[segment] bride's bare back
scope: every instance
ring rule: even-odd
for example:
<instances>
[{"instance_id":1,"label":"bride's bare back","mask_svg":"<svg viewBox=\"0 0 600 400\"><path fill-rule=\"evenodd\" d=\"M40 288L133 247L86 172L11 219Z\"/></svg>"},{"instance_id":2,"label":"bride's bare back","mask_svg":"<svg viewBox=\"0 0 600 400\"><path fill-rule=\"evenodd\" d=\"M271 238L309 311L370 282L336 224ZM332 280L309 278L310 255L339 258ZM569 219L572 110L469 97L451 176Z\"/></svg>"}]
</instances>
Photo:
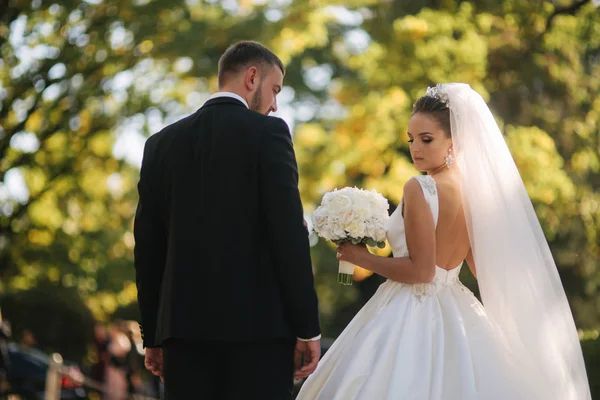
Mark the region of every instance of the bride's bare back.
<instances>
[{"instance_id":1,"label":"bride's bare back","mask_svg":"<svg viewBox=\"0 0 600 400\"><path fill-rule=\"evenodd\" d=\"M441 176L434 177L438 189L439 209L439 214L436 232L436 264L440 267L448 270L457 267L466 259L469 263L469 267L474 271L470 257L470 244L462 202L460 190L460 177L456 174L441 174Z\"/></svg>"}]
</instances>

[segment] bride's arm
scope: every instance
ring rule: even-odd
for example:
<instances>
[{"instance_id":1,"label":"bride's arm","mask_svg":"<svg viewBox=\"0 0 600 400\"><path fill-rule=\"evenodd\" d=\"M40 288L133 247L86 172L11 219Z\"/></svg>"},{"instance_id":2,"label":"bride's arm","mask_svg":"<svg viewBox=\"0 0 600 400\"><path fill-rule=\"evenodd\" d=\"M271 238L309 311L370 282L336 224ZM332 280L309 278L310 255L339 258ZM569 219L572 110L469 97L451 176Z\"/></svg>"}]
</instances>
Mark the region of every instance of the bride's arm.
<instances>
[{"instance_id":1,"label":"bride's arm","mask_svg":"<svg viewBox=\"0 0 600 400\"><path fill-rule=\"evenodd\" d=\"M407 182L404 188L404 219L407 244L409 252L409 257L396 258L382 257L371 254L365 247L346 244L339 247L338 252L342 254L341 259L362 267L392 280L405 283L428 283L432 281L435 275L436 255L436 243L434 221L429 207L426 201L419 182L413 178Z\"/></svg>"}]
</instances>

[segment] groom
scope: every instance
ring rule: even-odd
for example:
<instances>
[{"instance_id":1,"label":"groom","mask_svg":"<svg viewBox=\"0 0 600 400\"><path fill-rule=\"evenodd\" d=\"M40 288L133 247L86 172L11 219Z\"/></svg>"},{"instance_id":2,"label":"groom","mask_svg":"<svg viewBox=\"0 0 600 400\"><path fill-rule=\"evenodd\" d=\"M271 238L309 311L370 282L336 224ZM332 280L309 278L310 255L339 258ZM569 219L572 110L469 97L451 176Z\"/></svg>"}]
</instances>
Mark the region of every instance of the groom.
<instances>
[{"instance_id":1,"label":"groom","mask_svg":"<svg viewBox=\"0 0 600 400\"><path fill-rule=\"evenodd\" d=\"M136 278L147 369L164 378L167 399L251 399L272 400L291 399L293 377L302 378L314 372L320 356L320 331L317 299L313 280L308 240L298 188L298 171L289 129L284 120L267 115L277 109L276 98L282 87L284 68L278 57L257 42L240 42L230 47L219 60L219 90L195 113L165 128L146 141L138 188L139 200L134 224Z\"/></svg>"}]
</instances>

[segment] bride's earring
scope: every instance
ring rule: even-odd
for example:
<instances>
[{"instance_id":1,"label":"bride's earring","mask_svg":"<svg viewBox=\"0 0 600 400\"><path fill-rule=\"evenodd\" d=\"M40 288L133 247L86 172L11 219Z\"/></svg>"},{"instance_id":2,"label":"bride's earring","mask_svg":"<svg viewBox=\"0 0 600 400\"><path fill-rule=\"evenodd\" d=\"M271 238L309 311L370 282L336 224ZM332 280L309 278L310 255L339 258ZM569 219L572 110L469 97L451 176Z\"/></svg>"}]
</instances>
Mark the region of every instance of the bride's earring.
<instances>
[{"instance_id":1,"label":"bride's earring","mask_svg":"<svg viewBox=\"0 0 600 400\"><path fill-rule=\"evenodd\" d=\"M450 169L454 163L455 159L453 155L451 153L451 147L450 149L449 147L447 156L445 158L445 163L448 169Z\"/></svg>"}]
</instances>

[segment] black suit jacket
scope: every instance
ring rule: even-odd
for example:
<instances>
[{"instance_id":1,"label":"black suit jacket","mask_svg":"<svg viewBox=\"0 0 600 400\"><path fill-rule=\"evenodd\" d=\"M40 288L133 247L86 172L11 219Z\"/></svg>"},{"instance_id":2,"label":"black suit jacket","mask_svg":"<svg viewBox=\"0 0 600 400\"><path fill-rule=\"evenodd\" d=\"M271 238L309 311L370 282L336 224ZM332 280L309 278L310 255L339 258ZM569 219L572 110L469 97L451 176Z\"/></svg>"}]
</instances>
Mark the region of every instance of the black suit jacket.
<instances>
[{"instance_id":1,"label":"black suit jacket","mask_svg":"<svg viewBox=\"0 0 600 400\"><path fill-rule=\"evenodd\" d=\"M168 338L249 342L275 338L312 338L320 333L317 298L314 286L307 233L303 223L303 211L299 194L297 165L289 129L284 121L249 110L239 100L223 97L210 100L195 113L167 127L147 140L138 184L139 198L134 227L136 280L145 347L159 346Z\"/></svg>"}]
</instances>

